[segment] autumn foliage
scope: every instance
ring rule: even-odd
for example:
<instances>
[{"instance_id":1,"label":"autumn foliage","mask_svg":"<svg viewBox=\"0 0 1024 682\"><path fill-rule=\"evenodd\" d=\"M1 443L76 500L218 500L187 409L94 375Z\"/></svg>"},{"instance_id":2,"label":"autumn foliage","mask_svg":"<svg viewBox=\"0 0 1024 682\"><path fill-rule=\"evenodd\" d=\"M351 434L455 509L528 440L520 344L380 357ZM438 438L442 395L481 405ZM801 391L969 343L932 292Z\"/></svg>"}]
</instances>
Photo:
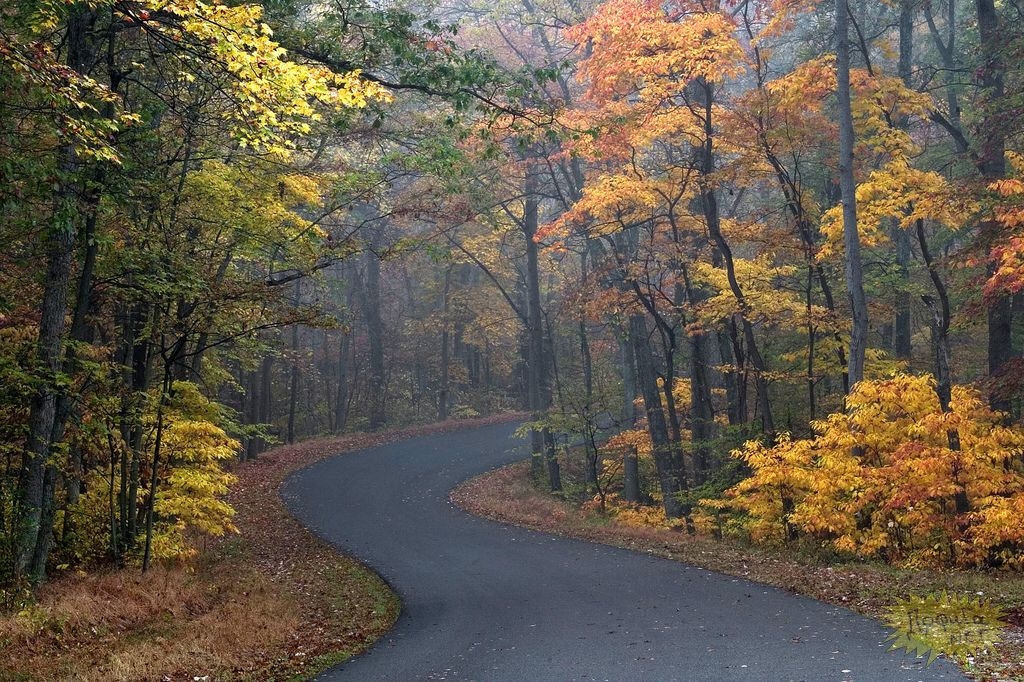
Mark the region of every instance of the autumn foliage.
<instances>
[{"instance_id":1,"label":"autumn foliage","mask_svg":"<svg viewBox=\"0 0 1024 682\"><path fill-rule=\"evenodd\" d=\"M752 440L732 454L748 466L753 474L728 491L724 500L704 500L701 521L706 524L722 523L725 532L766 543L802 537L848 556L881 558L893 564L923 566L1024 565L1024 528L1018 522L1024 512L1024 430L1003 424L1003 416L988 409L975 389L955 386L949 412L941 411L932 377L900 374L888 379L862 382L849 394L847 411L813 423L815 437L795 440L783 435L771 446ZM949 433L959 434L960 450L951 449Z\"/></svg>"},{"instance_id":2,"label":"autumn foliage","mask_svg":"<svg viewBox=\"0 0 1024 682\"><path fill-rule=\"evenodd\" d=\"M1009 162L1016 172L1015 177L1006 178L993 183L991 188L997 196L995 212L1001 231L1000 238L992 248L990 255L993 267L992 273L986 285L985 291L988 296L996 296L1001 293L1018 293L1024 286L1024 180L1020 179L1024 171L1024 156L1018 153L1009 153Z\"/></svg>"}]
</instances>

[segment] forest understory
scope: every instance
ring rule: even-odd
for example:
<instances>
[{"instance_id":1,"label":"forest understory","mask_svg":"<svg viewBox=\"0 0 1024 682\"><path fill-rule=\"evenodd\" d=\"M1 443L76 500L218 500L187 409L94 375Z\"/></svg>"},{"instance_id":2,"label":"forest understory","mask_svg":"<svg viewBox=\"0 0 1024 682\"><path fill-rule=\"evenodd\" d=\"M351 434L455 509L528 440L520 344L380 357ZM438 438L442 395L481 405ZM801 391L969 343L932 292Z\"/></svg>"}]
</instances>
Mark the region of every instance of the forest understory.
<instances>
[{"instance_id":1,"label":"forest understory","mask_svg":"<svg viewBox=\"0 0 1024 682\"><path fill-rule=\"evenodd\" d=\"M339 554L300 525L287 511L277 491L291 473L329 457L407 438L508 421L522 415L499 415L480 419L453 421L376 433L354 433L275 448L235 469L238 479L228 499L239 510L235 520L240 534L205 541L195 563L159 565L143 576L135 568L84 575L65 574L45 584L34 603L0 617L0 681L101 680L105 682L151 680L165 682L204 680L302 680L365 650L391 627L400 610L399 600L377 576L357 562Z\"/></svg>"},{"instance_id":2,"label":"forest understory","mask_svg":"<svg viewBox=\"0 0 1024 682\"><path fill-rule=\"evenodd\" d=\"M961 664L966 674L976 681L1010 681L1024 679L1024 577L1017 571L989 570L940 571L900 569L877 562L841 561L814 548L774 548L727 539L718 540L705 535L689 535L679 529L637 525L555 495L531 478L529 462L517 462L469 480L451 492L451 501L467 512L499 522L646 553L761 584L773 586L880 619L886 615L887 608L913 595L947 593L981 595L1002 609L1004 626L998 644L990 651L980 652L966 665Z\"/></svg>"}]
</instances>

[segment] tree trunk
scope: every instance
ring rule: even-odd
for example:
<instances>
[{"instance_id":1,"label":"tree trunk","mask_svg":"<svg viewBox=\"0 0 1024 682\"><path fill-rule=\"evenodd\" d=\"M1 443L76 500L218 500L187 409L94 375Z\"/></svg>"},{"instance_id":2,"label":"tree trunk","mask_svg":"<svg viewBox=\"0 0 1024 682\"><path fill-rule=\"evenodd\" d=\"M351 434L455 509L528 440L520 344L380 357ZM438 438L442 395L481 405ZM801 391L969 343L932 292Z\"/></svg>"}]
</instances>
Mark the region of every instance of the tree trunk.
<instances>
[{"instance_id":1,"label":"tree trunk","mask_svg":"<svg viewBox=\"0 0 1024 682\"><path fill-rule=\"evenodd\" d=\"M144 435L141 418L151 380L153 359L151 346L143 335L152 314L145 304L129 306L123 330L124 361L126 378L125 384L130 388L122 403L121 428L122 438L127 446L122 458L121 483L119 497L121 504L121 534L122 550L134 547L138 532L138 492L140 485L140 469Z\"/></svg>"},{"instance_id":2,"label":"tree trunk","mask_svg":"<svg viewBox=\"0 0 1024 682\"><path fill-rule=\"evenodd\" d=\"M341 433L345 431L348 418L349 394L349 361L351 341L351 332L347 329L341 330L338 352L338 382L335 409L335 433Z\"/></svg>"},{"instance_id":3,"label":"tree trunk","mask_svg":"<svg viewBox=\"0 0 1024 682\"><path fill-rule=\"evenodd\" d=\"M636 361L638 382L643 396L646 416L665 514L670 518L683 517L685 512L678 495L687 489L686 473L678 443L673 443L669 437L654 365L654 359L644 317L634 314L630 319L630 335Z\"/></svg>"},{"instance_id":4,"label":"tree trunk","mask_svg":"<svg viewBox=\"0 0 1024 682\"><path fill-rule=\"evenodd\" d=\"M623 455L623 486L622 497L625 501L638 503L640 499L639 471L637 453L635 447L628 447Z\"/></svg>"},{"instance_id":5,"label":"tree trunk","mask_svg":"<svg viewBox=\"0 0 1024 682\"><path fill-rule=\"evenodd\" d=\"M273 418L273 356L268 352L263 358L257 376L253 398L255 402L254 408L256 417L254 422L258 424L269 425ZM251 439L247 451L247 459L254 459L266 449L266 442L264 438L258 436Z\"/></svg>"},{"instance_id":6,"label":"tree trunk","mask_svg":"<svg viewBox=\"0 0 1024 682\"><path fill-rule=\"evenodd\" d=\"M697 83L703 110L704 143L700 151L700 168L703 185L700 196L700 201L708 231L717 249L725 267L730 289L737 302L740 320L746 345L746 355L754 369L754 376L763 429L766 434L774 434L775 428L766 375L767 367L760 353L750 318L747 301L736 277L735 265L731 248L721 230L721 221L716 192L710 178L715 169L715 159L713 113L713 97L710 84L701 80Z\"/></svg>"},{"instance_id":7,"label":"tree trunk","mask_svg":"<svg viewBox=\"0 0 1024 682\"><path fill-rule=\"evenodd\" d=\"M697 329L687 333L691 348L689 361L691 389L690 393L691 403L690 418L694 485L699 486L705 481L710 469L710 441L715 437L714 409L708 367L712 365L711 352L708 336L704 331ZM707 298L706 293L693 286L686 267L681 265L680 270L683 277L684 295L679 297L681 306L683 299L693 307L697 306Z\"/></svg>"},{"instance_id":8,"label":"tree trunk","mask_svg":"<svg viewBox=\"0 0 1024 682\"><path fill-rule=\"evenodd\" d=\"M44 567L36 561L37 547L48 532L43 523L46 509L52 504L53 487L49 483L54 465L49 459L55 445L51 439L55 429L58 395L57 382L63 368L64 336L68 286L75 240L75 226L72 218L74 197L69 186L59 192L49 239L49 250L41 309L38 349L38 362L47 374L38 393L32 400L29 417L29 430L19 483L20 494L16 526L19 530L16 544L14 572L17 577L25 577L36 585L43 579ZM64 152L64 167L69 174L75 166L74 151L68 147Z\"/></svg>"},{"instance_id":9,"label":"tree trunk","mask_svg":"<svg viewBox=\"0 0 1024 682\"><path fill-rule=\"evenodd\" d=\"M617 332L616 337L619 346L620 364L622 383L622 394L621 421L628 429L635 424L637 417L635 401L638 394L635 367L635 361L632 347L629 342L628 334Z\"/></svg>"},{"instance_id":10,"label":"tree trunk","mask_svg":"<svg viewBox=\"0 0 1024 682\"><path fill-rule=\"evenodd\" d=\"M383 241L382 226L374 226L370 244L364 258L365 270L363 310L367 325L367 336L369 347L370 372L369 379L369 430L374 431L384 427L386 420L385 387L384 333L382 311L380 261L377 254Z\"/></svg>"},{"instance_id":11,"label":"tree trunk","mask_svg":"<svg viewBox=\"0 0 1024 682\"><path fill-rule=\"evenodd\" d=\"M59 149L60 182L55 194L53 213L47 236L47 264L40 307L40 321L37 355L39 366L45 373L40 389L31 402L28 423L29 428L18 485L19 492L15 517L14 576L38 584L44 579L52 525L52 509L56 474L55 463L50 460L56 444L52 440L55 433L63 433L63 424L57 424L58 385L63 366L68 288L77 233L76 216L77 192L73 182L81 164L72 145L65 145ZM85 4L76 4L71 8L64 39L67 51L67 65L78 74L86 75L95 57L95 46L90 36L96 12Z\"/></svg>"},{"instance_id":12,"label":"tree trunk","mask_svg":"<svg viewBox=\"0 0 1024 682\"><path fill-rule=\"evenodd\" d=\"M548 377L548 359L545 354L544 331L540 292L538 253L540 249L534 240L539 224L539 201L536 172L531 166L527 171L524 188L525 199L522 226L526 249L526 277L528 354L529 358L527 373L529 401L534 420L540 420L549 407L551 398ZM548 451L545 433L535 431L531 436L531 472L538 480L542 473L545 458L549 469L557 469L557 463ZM549 483L554 491L555 481L551 479L549 470Z\"/></svg>"},{"instance_id":13,"label":"tree trunk","mask_svg":"<svg viewBox=\"0 0 1024 682\"><path fill-rule=\"evenodd\" d=\"M950 361L951 357L948 333L951 316L948 292L930 253L924 231L924 221L919 218L916 222L916 230L923 258L928 269L938 300L934 301L926 298L926 303L933 312L932 339L936 378L936 391L942 412L947 413L951 412L951 401L952 381ZM956 487L953 496L958 527L963 530L963 515L969 511L970 505L966 487L961 480L962 467L958 460L953 461L952 479ZM956 428L949 428L947 432L947 441L950 452L961 452L960 434Z\"/></svg>"},{"instance_id":14,"label":"tree trunk","mask_svg":"<svg viewBox=\"0 0 1024 682\"><path fill-rule=\"evenodd\" d=\"M165 424L164 418L166 401L170 395L172 383L172 364L166 361L163 376L160 394L157 405L156 425L153 456L151 462L151 467L147 501L144 550L142 562L142 571L145 572L149 569L152 555L152 544L155 516L155 500L159 478L159 469L162 446L163 433Z\"/></svg>"},{"instance_id":15,"label":"tree trunk","mask_svg":"<svg viewBox=\"0 0 1024 682\"><path fill-rule=\"evenodd\" d=\"M291 362L289 370L289 383L287 431L287 443L292 444L296 442L296 416L301 373L299 355L299 325L294 322L291 326L290 342L291 350ZM293 306L297 309L301 301L301 279L295 280L293 295Z\"/></svg>"},{"instance_id":16,"label":"tree trunk","mask_svg":"<svg viewBox=\"0 0 1024 682\"><path fill-rule=\"evenodd\" d=\"M592 359L585 320L581 317L578 324L578 333L584 384L584 395L580 417L585 434L584 439L585 483L589 491L599 491L599 460L594 438L595 427L594 422L595 417L594 413L593 378Z\"/></svg>"},{"instance_id":17,"label":"tree trunk","mask_svg":"<svg viewBox=\"0 0 1024 682\"><path fill-rule=\"evenodd\" d=\"M896 358L908 361L912 359L912 332L911 295L907 283L909 283L909 267L911 259L911 251L910 238L906 231L897 225L892 232L896 246L896 261L899 274L905 285L896 287L895 298L895 315L893 337L893 350Z\"/></svg>"},{"instance_id":18,"label":"tree trunk","mask_svg":"<svg viewBox=\"0 0 1024 682\"><path fill-rule=\"evenodd\" d=\"M863 284L863 269L858 228L853 163L854 131L851 104L849 24L849 9L847 0L836 0L837 88L840 156L839 161L840 190L842 195L846 282L851 307L852 323L848 362L849 383L851 387L864 378L865 353L869 320L866 300Z\"/></svg>"},{"instance_id":19,"label":"tree trunk","mask_svg":"<svg viewBox=\"0 0 1024 682\"><path fill-rule=\"evenodd\" d=\"M291 330L291 346L292 354L289 381L289 405L287 425L287 444L293 444L296 440L296 415L301 371L299 365L299 324L293 324Z\"/></svg>"},{"instance_id":20,"label":"tree trunk","mask_svg":"<svg viewBox=\"0 0 1024 682\"><path fill-rule=\"evenodd\" d=\"M912 355L912 339L911 296L909 289L909 270L912 253L910 235L897 224L892 226L891 232L896 248L896 263L901 282L895 291L895 314L893 334L893 351L896 358L909 361ZM899 27L899 48L898 71L901 79L906 87L912 88L913 36L913 17L914 7L909 0L903 0L900 4ZM901 128L906 129L908 122L905 118L898 122Z\"/></svg>"},{"instance_id":21,"label":"tree trunk","mask_svg":"<svg viewBox=\"0 0 1024 682\"><path fill-rule=\"evenodd\" d=\"M449 266L445 271L444 285L442 297L442 322L440 365L440 386L437 398L437 415L438 421L446 421L449 415L450 351L449 326L450 295L452 268Z\"/></svg>"},{"instance_id":22,"label":"tree trunk","mask_svg":"<svg viewBox=\"0 0 1024 682\"><path fill-rule=\"evenodd\" d=\"M721 364L727 368L723 370L722 375L726 393L727 415L730 426L737 426L745 422L746 409L745 390L742 382L741 359L737 359L732 341L734 337L731 318L725 322L725 328L715 333Z\"/></svg>"}]
</instances>

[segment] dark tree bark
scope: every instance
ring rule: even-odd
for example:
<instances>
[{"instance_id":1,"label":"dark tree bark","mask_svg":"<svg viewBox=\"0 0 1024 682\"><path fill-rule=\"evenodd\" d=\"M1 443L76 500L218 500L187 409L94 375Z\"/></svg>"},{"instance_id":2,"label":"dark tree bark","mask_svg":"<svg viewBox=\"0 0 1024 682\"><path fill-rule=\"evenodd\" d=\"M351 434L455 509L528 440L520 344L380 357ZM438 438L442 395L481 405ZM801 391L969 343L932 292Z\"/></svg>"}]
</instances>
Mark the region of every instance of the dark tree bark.
<instances>
[{"instance_id":1,"label":"dark tree bark","mask_svg":"<svg viewBox=\"0 0 1024 682\"><path fill-rule=\"evenodd\" d=\"M259 370L254 377L251 399L253 403L254 417L251 422L265 425L270 424L273 419L273 371L274 359L272 354L268 353L263 356ZM250 439L247 445L246 459L254 459L266 449L266 442L264 438L257 436Z\"/></svg>"},{"instance_id":2,"label":"dark tree bark","mask_svg":"<svg viewBox=\"0 0 1024 682\"><path fill-rule=\"evenodd\" d=\"M58 423L58 402L65 349L65 321L74 248L79 227L77 223L77 192L74 179L81 166L73 146L65 145L59 151L61 181L55 193L53 213L46 237L47 263L40 306L40 323L37 350L38 365L45 374L39 390L31 402L28 424L29 428L18 485L19 492L15 517L14 575L37 585L43 581L52 530L52 510L56 473L51 457L55 446L54 435L63 433L63 424ZM65 38L68 67L85 76L94 62L96 49L92 32L96 17L95 10L84 4L75 4L70 11Z\"/></svg>"},{"instance_id":3,"label":"dark tree bark","mask_svg":"<svg viewBox=\"0 0 1024 682\"><path fill-rule=\"evenodd\" d=\"M299 395L299 385L301 374L299 355L299 324L291 324L291 346L292 356L289 371L289 404L287 426L287 443L292 444L296 442L296 414ZM295 284L293 303L297 308L300 302L300 288L301 280L296 280Z\"/></svg>"},{"instance_id":4,"label":"dark tree bark","mask_svg":"<svg viewBox=\"0 0 1024 682\"><path fill-rule=\"evenodd\" d=\"M334 433L342 433L346 429L349 415L352 390L350 374L350 366L352 362L352 331L351 326L355 284L354 268L343 262L339 270L339 278L345 282L345 309L338 343L337 364L337 388L335 402Z\"/></svg>"},{"instance_id":5,"label":"dark tree bark","mask_svg":"<svg viewBox=\"0 0 1024 682\"><path fill-rule=\"evenodd\" d=\"M383 242L383 227L373 226L369 246L364 255L363 310L367 326L367 337L369 348L370 373L369 378L369 430L379 430L386 424L386 373L384 353L384 329L382 313L380 261L378 254Z\"/></svg>"},{"instance_id":6,"label":"dark tree bark","mask_svg":"<svg viewBox=\"0 0 1024 682\"><path fill-rule=\"evenodd\" d=\"M632 502L640 502L641 495L640 486L638 460L636 449L630 446L623 454L623 484L622 497L625 501Z\"/></svg>"},{"instance_id":7,"label":"dark tree bark","mask_svg":"<svg viewBox=\"0 0 1024 682\"><path fill-rule=\"evenodd\" d=\"M638 383L643 397L649 433L666 517L678 518L686 514L678 495L687 489L686 470L678 444L671 441L666 422L655 370L654 358L644 316L634 314L630 319L630 339L636 362Z\"/></svg>"},{"instance_id":8,"label":"dark tree bark","mask_svg":"<svg viewBox=\"0 0 1024 682\"><path fill-rule=\"evenodd\" d=\"M551 405L551 388L548 373L549 359L545 351L544 327L541 303L538 258L539 246L534 240L539 224L539 208L538 179L536 171L530 163L525 181L524 192L525 196L522 229L526 244L526 272L525 281L527 300L526 313L527 317L526 332L528 336L528 391L531 410L535 419L540 419ZM531 433L532 456L531 461L531 473L539 479L543 464L548 469L549 485L553 491L561 491L559 471L552 438L547 428Z\"/></svg>"},{"instance_id":9,"label":"dark tree bark","mask_svg":"<svg viewBox=\"0 0 1024 682\"><path fill-rule=\"evenodd\" d=\"M298 355L299 345L299 329L297 324L293 324L291 331L291 344L292 356L289 371L289 404L287 424L287 443L292 444L296 442L296 415L299 396L299 385L301 374Z\"/></svg>"},{"instance_id":10,"label":"dark tree bark","mask_svg":"<svg viewBox=\"0 0 1024 682\"><path fill-rule=\"evenodd\" d=\"M982 58L981 80L984 114L980 126L978 138L979 153L978 166L984 181L990 183L1005 177L1006 128L1001 118L1001 111L1005 92L1004 79L1005 66L1001 49L1000 23L994 0L975 0ZM999 376L1012 357L1012 309L1010 296L1002 293L991 303L987 314L988 332L988 370L990 376ZM990 219L982 223L982 238L987 242L996 238L999 228L998 222ZM1009 412L1013 406L1008 396L994 395L991 400L992 409Z\"/></svg>"},{"instance_id":11,"label":"dark tree bark","mask_svg":"<svg viewBox=\"0 0 1024 682\"><path fill-rule=\"evenodd\" d=\"M440 363L440 386L437 397L437 417L439 421L446 421L449 415L450 351L449 326L450 296L452 269L450 265L445 271L442 298L442 323Z\"/></svg>"},{"instance_id":12,"label":"dark tree bark","mask_svg":"<svg viewBox=\"0 0 1024 682\"><path fill-rule=\"evenodd\" d=\"M335 418L334 429L335 433L341 433L345 431L348 419L349 397L349 370L351 338L351 332L344 328L340 333L338 348L338 381L335 404Z\"/></svg>"},{"instance_id":13,"label":"dark tree bark","mask_svg":"<svg viewBox=\"0 0 1024 682\"><path fill-rule=\"evenodd\" d=\"M151 462L150 478L147 493L145 536L142 564L142 572L149 570L152 554L152 543L155 519L155 501L159 478L159 467L161 460L166 403L172 390L172 363L165 357L165 364L161 386L161 392L157 406L153 456Z\"/></svg>"},{"instance_id":14,"label":"dark tree bark","mask_svg":"<svg viewBox=\"0 0 1024 682\"><path fill-rule=\"evenodd\" d=\"M863 267L860 245L855 194L856 187L853 170L854 131L851 104L849 22L849 8L847 0L837 0L836 7L837 84L840 156L839 161L839 178L842 197L846 280L851 309L852 323L848 364L849 380L851 387L863 379L867 336L869 322L866 298L863 286Z\"/></svg>"},{"instance_id":15,"label":"dark tree bark","mask_svg":"<svg viewBox=\"0 0 1024 682\"><path fill-rule=\"evenodd\" d=\"M895 312L893 334L893 351L896 358L910 361L912 353L912 334L911 295L909 289L909 270L912 254L910 235L897 224L892 226L891 232L896 248L896 263L902 286L896 286L894 306ZM898 72L902 81L908 88L912 88L913 36L913 22L914 8L910 0L903 0L900 5L899 26L899 49ZM903 120L898 123L905 129L908 122Z\"/></svg>"},{"instance_id":16,"label":"dark tree bark","mask_svg":"<svg viewBox=\"0 0 1024 682\"><path fill-rule=\"evenodd\" d=\"M622 397L621 418L622 422L627 428L635 424L637 417L635 401L638 395L635 367L635 361L632 348L630 344L628 334L617 333L616 337L619 346L620 366L622 382Z\"/></svg>"},{"instance_id":17,"label":"dark tree bark","mask_svg":"<svg viewBox=\"0 0 1024 682\"><path fill-rule=\"evenodd\" d=\"M711 365L711 350L708 334L700 330L695 330L688 333L691 349L689 360L691 391L691 409L690 418L694 485L700 486L705 480L710 470L710 441L715 437L714 408L712 400L711 381L708 370ZM706 294L693 286L686 267L681 265L680 269L685 289L685 300L693 307L706 299Z\"/></svg>"},{"instance_id":18,"label":"dark tree bark","mask_svg":"<svg viewBox=\"0 0 1024 682\"><path fill-rule=\"evenodd\" d=\"M931 331L936 379L936 391L942 412L947 413L951 412L952 379L950 362L951 354L948 334L951 317L951 311L948 292L937 266L929 250L924 229L924 221L919 219L916 223L916 231L922 255L938 299L933 300L925 296L925 302L934 314ZM955 509L958 516L965 514L969 511L970 505L966 487L960 479L961 470L957 465L952 472L952 479L956 487L953 494ZM962 451L958 429L952 428L947 431L947 441L950 450L954 452Z\"/></svg>"},{"instance_id":19,"label":"dark tree bark","mask_svg":"<svg viewBox=\"0 0 1024 682\"><path fill-rule=\"evenodd\" d=\"M893 333L893 351L896 358L909 361L912 356L912 316L911 295L907 283L909 283L909 268L912 254L909 236L905 230L896 225L892 232L896 248L896 262L898 272L905 285L896 287L895 298L895 313Z\"/></svg>"},{"instance_id":20,"label":"dark tree bark","mask_svg":"<svg viewBox=\"0 0 1024 682\"><path fill-rule=\"evenodd\" d=\"M124 382L128 389L122 400L120 422L122 440L128 446L122 451L119 499L121 527L120 537L122 545L113 549L119 561L125 549L134 547L138 532L138 493L140 486L140 472L143 443L143 432L141 418L145 397L151 382L153 359L151 346L143 335L151 315L149 305L129 305L125 312L125 320L122 326L122 359Z\"/></svg>"},{"instance_id":21,"label":"dark tree bark","mask_svg":"<svg viewBox=\"0 0 1024 682\"><path fill-rule=\"evenodd\" d=\"M721 230L721 219L716 191L709 180L715 169L715 159L712 84L701 80L697 83L696 91L702 107L702 118L704 143L699 150L699 166L703 184L700 195L700 202L709 234L725 268L730 290L737 302L744 341L746 345L745 353L753 368L759 409L764 432L771 435L776 431L766 375L767 366L759 350L745 296L736 276L734 259L731 248Z\"/></svg>"}]
</instances>

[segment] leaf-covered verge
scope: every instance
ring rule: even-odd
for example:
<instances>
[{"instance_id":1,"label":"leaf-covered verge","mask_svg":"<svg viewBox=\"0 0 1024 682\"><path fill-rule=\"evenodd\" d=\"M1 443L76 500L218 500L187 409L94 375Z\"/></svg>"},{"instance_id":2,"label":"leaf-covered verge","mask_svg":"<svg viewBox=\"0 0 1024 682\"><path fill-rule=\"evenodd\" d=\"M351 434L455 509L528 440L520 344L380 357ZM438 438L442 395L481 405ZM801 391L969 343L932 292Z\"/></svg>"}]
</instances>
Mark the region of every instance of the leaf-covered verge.
<instances>
[{"instance_id":1,"label":"leaf-covered verge","mask_svg":"<svg viewBox=\"0 0 1024 682\"><path fill-rule=\"evenodd\" d=\"M302 680L363 651L389 629L401 610L399 600L381 579L354 560L341 555L300 525L288 512L277 493L284 479L295 471L332 456L403 439L517 419L515 414L455 421L378 433L355 433L276 448L235 468L238 480L229 493L240 535L205 541L194 564L157 565L145 578L135 569L88 575L65 575L43 586L35 603L16 613L0 614L0 680L24 681L89 680L159 681L226 680Z\"/></svg>"},{"instance_id":2,"label":"leaf-covered verge","mask_svg":"<svg viewBox=\"0 0 1024 682\"><path fill-rule=\"evenodd\" d=\"M876 562L838 562L814 553L794 553L791 547L779 552L734 541L689 535L679 530L628 525L594 511L583 510L536 487L529 476L529 462L519 462L490 472L466 482L452 492L451 500L463 510L493 520L547 532L635 550L787 590L851 609L871 617L882 617L889 606L909 596L944 591L975 595L981 594L1005 610L1007 625L995 650L978 654L964 672L979 681L1024 680L1024 577L1019 572L987 570L930 571L893 568Z\"/></svg>"}]
</instances>

